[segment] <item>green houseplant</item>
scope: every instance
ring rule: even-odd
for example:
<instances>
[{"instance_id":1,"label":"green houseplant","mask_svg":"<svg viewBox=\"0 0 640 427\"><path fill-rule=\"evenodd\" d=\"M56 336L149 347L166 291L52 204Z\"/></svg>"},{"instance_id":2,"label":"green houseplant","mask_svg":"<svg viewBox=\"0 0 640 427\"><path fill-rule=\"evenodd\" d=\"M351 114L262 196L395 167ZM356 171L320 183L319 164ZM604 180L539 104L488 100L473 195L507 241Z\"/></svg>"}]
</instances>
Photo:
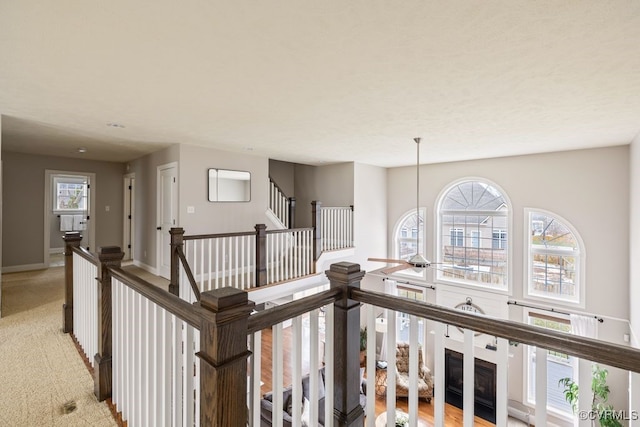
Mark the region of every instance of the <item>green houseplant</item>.
<instances>
[{"instance_id":1,"label":"green houseplant","mask_svg":"<svg viewBox=\"0 0 640 427\"><path fill-rule=\"evenodd\" d=\"M591 407L591 411L596 414L600 425L604 427L622 427L622 423L613 417L613 405L607 404L610 391L609 387L606 383L608 372L606 369L602 368L595 363L592 368L592 378L591 389L593 393L593 398ZM567 401L571 404L573 412L577 412L578 408L579 386L569 377L560 379L558 384L564 387L563 392ZM591 422L595 425L595 419Z\"/></svg>"}]
</instances>

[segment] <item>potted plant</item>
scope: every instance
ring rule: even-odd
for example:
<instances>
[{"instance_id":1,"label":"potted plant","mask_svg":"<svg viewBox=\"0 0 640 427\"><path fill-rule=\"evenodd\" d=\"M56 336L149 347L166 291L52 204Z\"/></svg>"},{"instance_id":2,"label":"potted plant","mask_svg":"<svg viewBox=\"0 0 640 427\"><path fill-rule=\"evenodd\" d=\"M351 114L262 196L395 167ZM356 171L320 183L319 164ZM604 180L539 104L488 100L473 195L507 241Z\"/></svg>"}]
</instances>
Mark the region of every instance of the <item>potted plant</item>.
<instances>
[{"instance_id":1,"label":"potted plant","mask_svg":"<svg viewBox=\"0 0 640 427\"><path fill-rule=\"evenodd\" d=\"M366 359L367 335L367 328L365 327L360 329L360 364L362 367L365 363Z\"/></svg>"},{"instance_id":2,"label":"potted plant","mask_svg":"<svg viewBox=\"0 0 640 427\"><path fill-rule=\"evenodd\" d=\"M614 407L607 403L610 390L606 382L608 371L594 364L592 370L592 380L591 387L593 394L591 409L596 415L600 425L604 427L622 427L622 423L613 417ZM570 378L561 378L558 384L564 386L563 392L567 401L571 404L574 414L578 409L578 404L579 390L578 385ZM595 419L591 422L595 426Z\"/></svg>"}]
</instances>

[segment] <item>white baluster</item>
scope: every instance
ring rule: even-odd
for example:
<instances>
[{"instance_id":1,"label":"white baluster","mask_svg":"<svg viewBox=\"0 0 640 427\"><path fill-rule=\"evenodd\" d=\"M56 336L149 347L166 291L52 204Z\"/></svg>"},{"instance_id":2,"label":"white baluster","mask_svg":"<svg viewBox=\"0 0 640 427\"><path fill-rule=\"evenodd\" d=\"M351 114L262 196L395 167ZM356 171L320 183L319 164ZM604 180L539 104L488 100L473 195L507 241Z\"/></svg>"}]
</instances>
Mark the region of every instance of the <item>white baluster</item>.
<instances>
[{"instance_id":1,"label":"white baluster","mask_svg":"<svg viewBox=\"0 0 640 427\"><path fill-rule=\"evenodd\" d=\"M418 363L419 359L418 355L418 351L423 351L418 349L418 322L416 316L410 314L410 328L409 332L410 336L409 367L409 394L408 399L410 427L417 427L418 413Z\"/></svg>"},{"instance_id":2,"label":"white baluster","mask_svg":"<svg viewBox=\"0 0 640 427\"><path fill-rule=\"evenodd\" d=\"M540 347L536 347L535 355L536 359L536 363L535 367L536 371L535 380L536 381L535 385L536 391L535 396L536 400L535 411L535 426L542 426L547 424L547 363L548 351Z\"/></svg>"},{"instance_id":3,"label":"white baluster","mask_svg":"<svg viewBox=\"0 0 640 427\"><path fill-rule=\"evenodd\" d=\"M439 322L435 322L434 327L434 332L435 336L434 343L434 394L433 400L434 406L434 423L435 427L444 427L444 417L445 401L444 397L445 387L444 383L445 369L444 353L445 351L444 341L445 337L445 325Z\"/></svg>"},{"instance_id":4,"label":"white baluster","mask_svg":"<svg viewBox=\"0 0 640 427\"><path fill-rule=\"evenodd\" d=\"M283 355L282 323L272 326L272 372L273 408L283 408L283 362L282 353ZM272 425L275 427L283 427L282 411L274 410L272 414Z\"/></svg>"},{"instance_id":5,"label":"white baluster","mask_svg":"<svg viewBox=\"0 0 640 427\"><path fill-rule=\"evenodd\" d=\"M475 387L475 377L474 370L475 366L474 345L474 331L469 329L464 329L464 347L463 370L463 418L465 427L472 427L474 423Z\"/></svg>"}]
</instances>

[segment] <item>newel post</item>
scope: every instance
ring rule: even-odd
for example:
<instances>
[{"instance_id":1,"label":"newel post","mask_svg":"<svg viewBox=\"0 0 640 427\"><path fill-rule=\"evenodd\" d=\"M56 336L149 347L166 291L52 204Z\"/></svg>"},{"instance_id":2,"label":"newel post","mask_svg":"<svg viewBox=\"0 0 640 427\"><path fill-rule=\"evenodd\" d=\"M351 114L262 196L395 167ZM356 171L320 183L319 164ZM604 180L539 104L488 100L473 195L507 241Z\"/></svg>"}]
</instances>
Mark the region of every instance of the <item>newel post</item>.
<instances>
[{"instance_id":1,"label":"newel post","mask_svg":"<svg viewBox=\"0 0 640 427\"><path fill-rule=\"evenodd\" d=\"M364 411L359 401L360 379L359 343L360 323L360 304L356 301L349 299L349 288L359 288L361 280L366 273L360 269L360 265L346 262L332 264L326 274L330 281L330 288L344 288L343 298L334 303L334 426L343 427L364 426Z\"/></svg>"},{"instance_id":2,"label":"newel post","mask_svg":"<svg viewBox=\"0 0 640 427\"><path fill-rule=\"evenodd\" d=\"M174 295L179 296L179 265L180 261L178 253L178 249L179 247L183 249L184 241L184 229L180 227L174 227L169 230L171 238L171 244L170 277L169 292Z\"/></svg>"},{"instance_id":3,"label":"newel post","mask_svg":"<svg viewBox=\"0 0 640 427\"><path fill-rule=\"evenodd\" d=\"M256 264L255 276L256 282L256 287L267 285L267 245L266 224L255 224L256 236L256 256L255 260Z\"/></svg>"},{"instance_id":4,"label":"newel post","mask_svg":"<svg viewBox=\"0 0 640 427\"><path fill-rule=\"evenodd\" d=\"M115 246L99 247L98 254L99 264L97 269L98 293L98 304L97 308L98 318L98 340L97 353L94 358L94 393L99 402L111 397L112 392L112 304L111 297L112 281L112 276L109 270L110 267L120 267L124 254L120 247Z\"/></svg>"},{"instance_id":5,"label":"newel post","mask_svg":"<svg viewBox=\"0 0 640 427\"><path fill-rule=\"evenodd\" d=\"M314 230L313 241L313 256L315 261L318 260L322 252L322 220L321 222L322 203L319 201L312 201L312 226Z\"/></svg>"},{"instance_id":6,"label":"newel post","mask_svg":"<svg viewBox=\"0 0 640 427\"><path fill-rule=\"evenodd\" d=\"M202 293L200 304L202 311L202 322L200 332L200 352L196 353L200 360L200 414L201 424L205 426L234 427L246 427L248 418L247 401L247 358L250 354L247 347L247 325L250 314L254 307L254 303L248 300L247 292L234 288L226 287Z\"/></svg>"},{"instance_id":7,"label":"newel post","mask_svg":"<svg viewBox=\"0 0 640 427\"><path fill-rule=\"evenodd\" d=\"M295 213L296 201L295 197L289 197L288 212L289 221L289 225L288 228L291 229L295 228Z\"/></svg>"},{"instance_id":8,"label":"newel post","mask_svg":"<svg viewBox=\"0 0 640 427\"><path fill-rule=\"evenodd\" d=\"M73 248L79 248L82 238L81 234L78 232L66 232L64 236L62 237L65 243L64 260L65 258L65 302L63 305L63 333L69 333L73 332Z\"/></svg>"}]
</instances>

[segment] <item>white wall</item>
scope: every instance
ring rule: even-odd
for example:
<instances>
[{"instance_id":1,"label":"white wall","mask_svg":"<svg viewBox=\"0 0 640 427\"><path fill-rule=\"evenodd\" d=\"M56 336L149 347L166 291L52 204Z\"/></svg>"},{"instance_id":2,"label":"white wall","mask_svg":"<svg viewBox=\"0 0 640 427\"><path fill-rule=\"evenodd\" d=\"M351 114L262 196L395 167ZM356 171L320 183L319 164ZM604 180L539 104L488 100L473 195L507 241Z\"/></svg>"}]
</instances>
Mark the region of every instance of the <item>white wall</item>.
<instances>
[{"instance_id":1,"label":"white wall","mask_svg":"<svg viewBox=\"0 0 640 427\"><path fill-rule=\"evenodd\" d=\"M617 147L429 165L420 166L420 204L426 207L426 231L427 259L435 259L435 208L440 192L454 181L468 177L477 177L489 180L503 190L512 203L512 230L510 243L512 250L511 297L523 300L523 285L525 278L525 208L540 208L556 213L571 223L581 235L586 247L586 302L585 311L628 320L630 314L629 301L629 146ZM390 248L393 228L397 220L406 212L415 208L415 166L389 169L387 185L388 235ZM510 397L521 400L523 390L519 385L522 374L522 351L519 345L510 361ZM611 372L609 383L612 389L611 401L618 408L626 408L627 379L624 373ZM627 327L625 323L606 320L600 329L600 338L623 345L623 335ZM511 307L509 311L511 319L523 321L521 309ZM433 281L433 271L429 271L427 277ZM636 302L640 293L640 289L636 289ZM640 188L640 182L636 182L636 187Z\"/></svg>"},{"instance_id":2,"label":"white wall","mask_svg":"<svg viewBox=\"0 0 640 427\"><path fill-rule=\"evenodd\" d=\"M373 166L356 163L354 167L354 184L353 189L355 255L352 261L360 264L361 269L368 271L381 267L379 263L371 263L366 260L370 257L387 257L387 236L379 231L386 230L387 218L387 169Z\"/></svg>"}]
</instances>

